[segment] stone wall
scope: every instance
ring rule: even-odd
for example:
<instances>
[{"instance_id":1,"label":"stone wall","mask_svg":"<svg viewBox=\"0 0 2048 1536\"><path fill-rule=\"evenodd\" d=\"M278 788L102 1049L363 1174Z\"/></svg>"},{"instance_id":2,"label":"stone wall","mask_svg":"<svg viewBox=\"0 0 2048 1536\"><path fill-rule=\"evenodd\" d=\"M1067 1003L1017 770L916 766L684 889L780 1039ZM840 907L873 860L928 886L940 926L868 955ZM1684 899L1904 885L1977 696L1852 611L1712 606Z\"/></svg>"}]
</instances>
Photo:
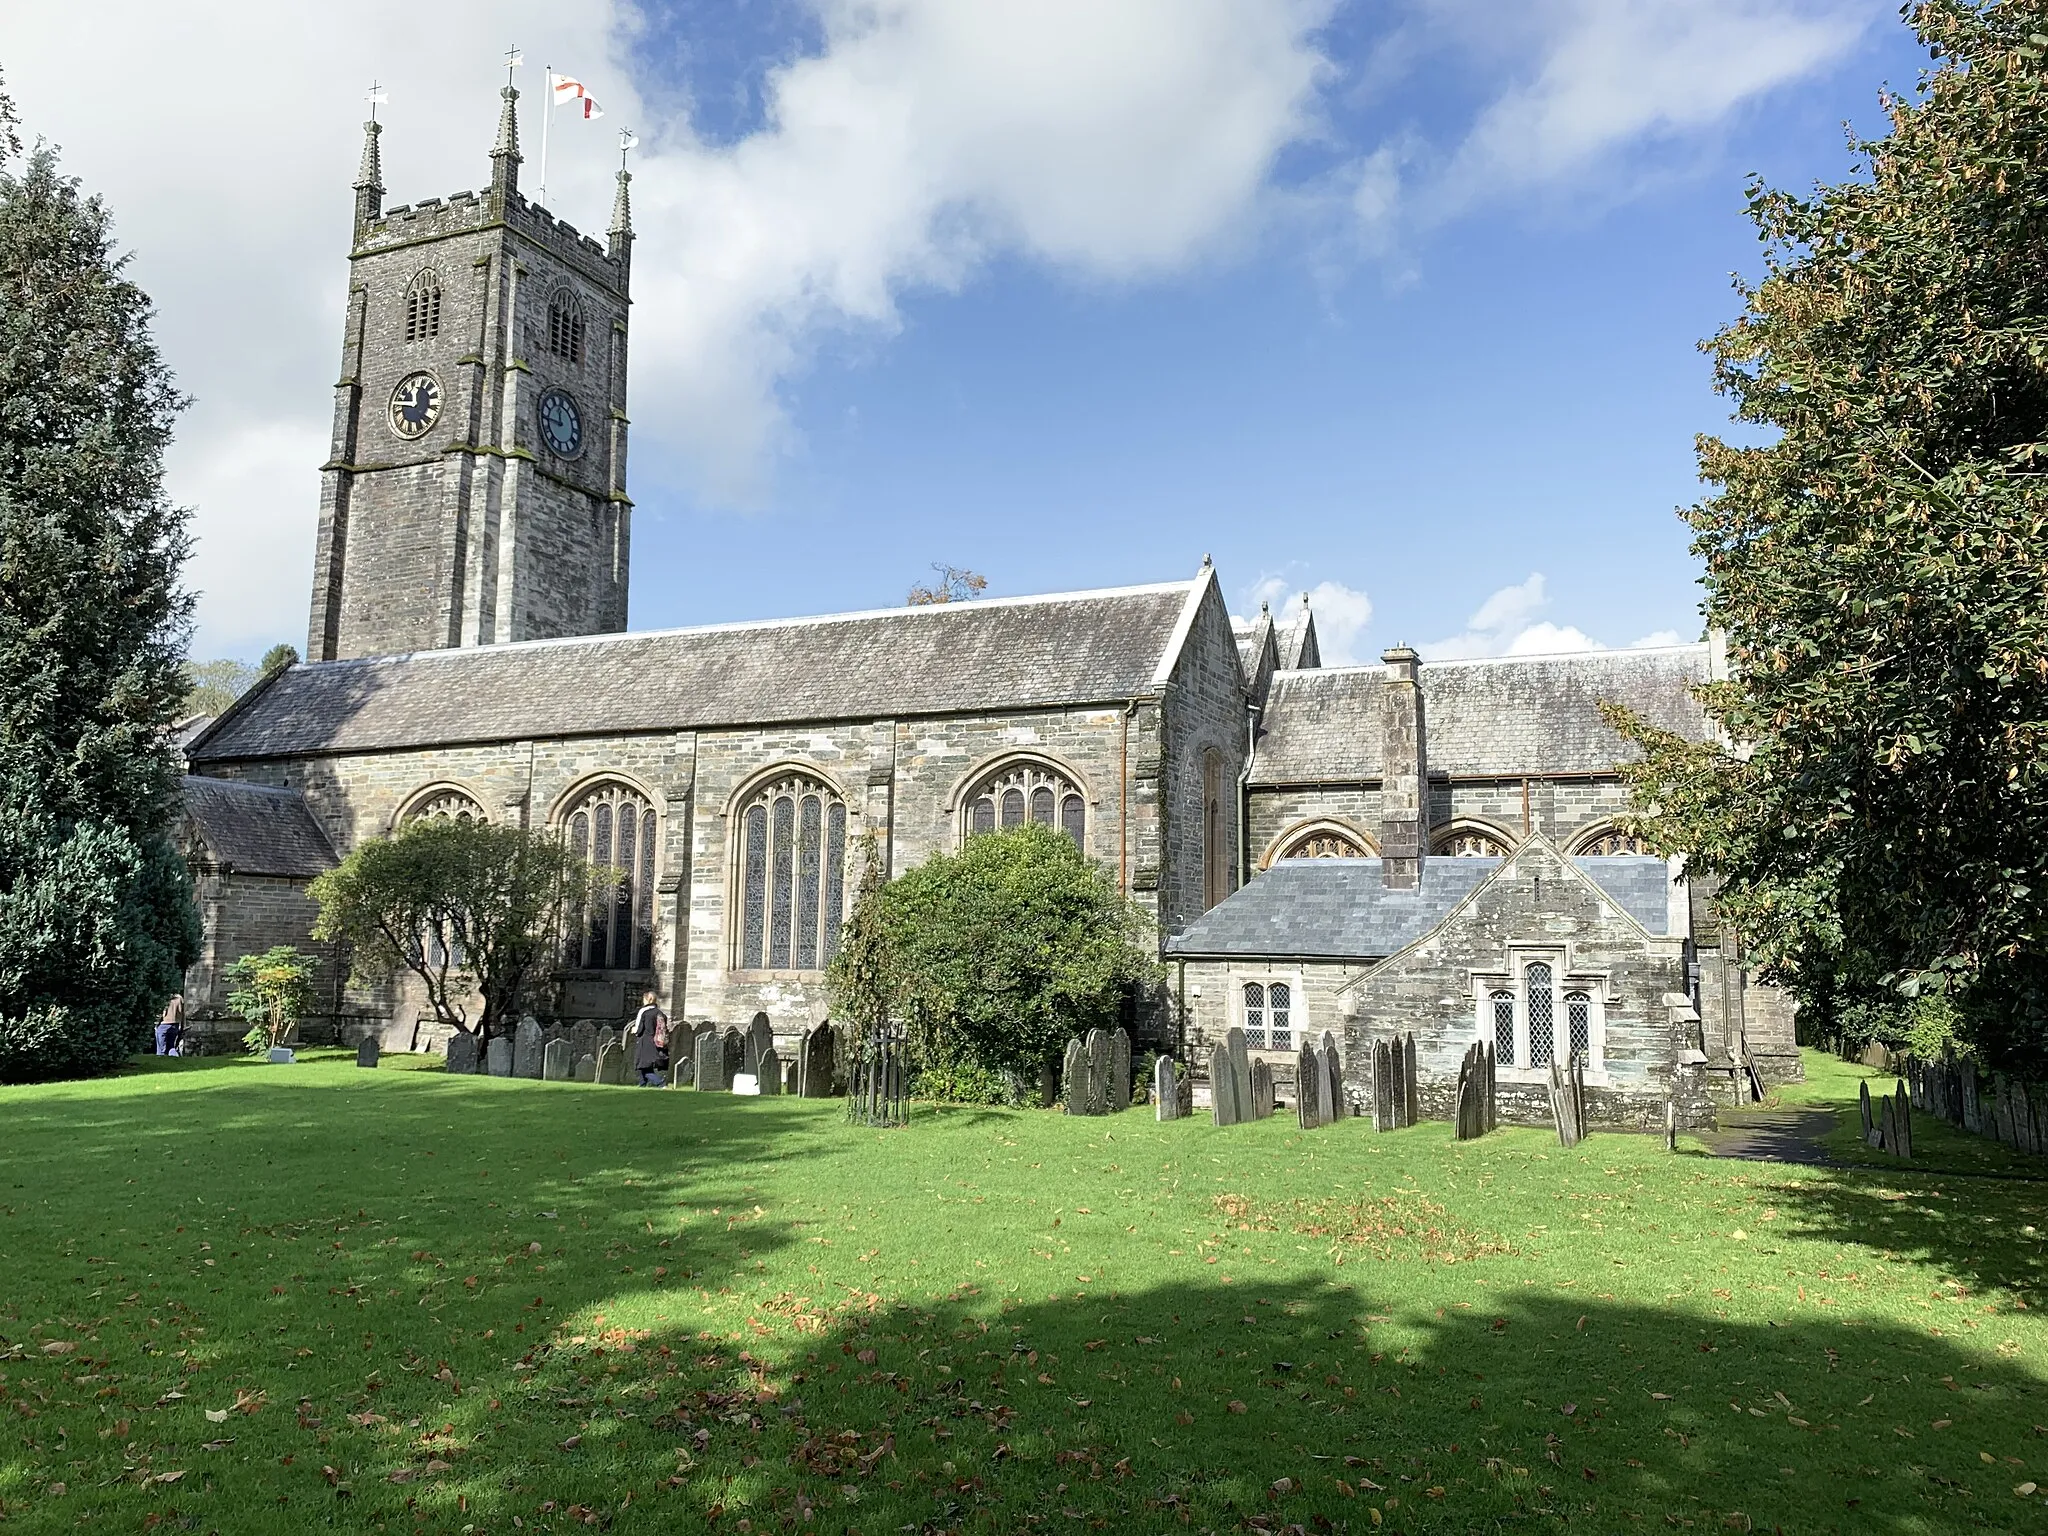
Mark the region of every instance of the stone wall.
<instances>
[{"instance_id":1,"label":"stone wall","mask_svg":"<svg viewBox=\"0 0 2048 1536\"><path fill-rule=\"evenodd\" d=\"M1210 1051L1223 1043L1229 1029L1244 1022L1240 1001L1245 983L1284 981L1293 989L1293 1042L1287 1049L1252 1050L1251 1057L1267 1059L1277 1083L1286 1086L1290 1100L1299 1046L1305 1038L1319 1042L1324 1030L1333 1033L1341 1058L1348 1055L1346 1022L1341 1013L1343 989L1365 973L1361 965L1332 962L1246 959L1237 961L1207 959L1187 961L1170 983L1186 999L1182 1025L1187 1060L1200 1075L1206 1075Z\"/></svg>"},{"instance_id":2,"label":"stone wall","mask_svg":"<svg viewBox=\"0 0 2048 1536\"><path fill-rule=\"evenodd\" d=\"M289 944L320 959L314 981L315 1007L301 1026L301 1038L320 1043L335 1039L355 1020L345 990L345 968L338 964L335 946L312 939L312 927L318 908L307 893L307 881L231 873L201 863L195 879L195 894L202 916L202 948L199 960L186 972L183 995L189 1055L239 1051L249 1024L229 1010L228 995L233 989L221 974L240 958Z\"/></svg>"},{"instance_id":3,"label":"stone wall","mask_svg":"<svg viewBox=\"0 0 2048 1536\"><path fill-rule=\"evenodd\" d=\"M1346 826L1370 855L1377 852L1380 822L1380 795L1377 783L1357 786L1304 786L1280 788L1253 788L1249 794L1250 848L1253 872L1268 866L1281 850L1283 838L1312 823L1330 821Z\"/></svg>"},{"instance_id":4,"label":"stone wall","mask_svg":"<svg viewBox=\"0 0 2048 1536\"><path fill-rule=\"evenodd\" d=\"M1164 933L1177 933L1218 899L1235 889L1239 842L1238 782L1244 771L1248 726L1244 675L1227 609L1214 581L1204 583L1195 617L1170 677L1156 760L1162 765L1159 789L1161 846L1157 856L1159 924ZM1212 787L1216 798L1216 824L1208 825L1206 799Z\"/></svg>"},{"instance_id":5,"label":"stone wall","mask_svg":"<svg viewBox=\"0 0 2048 1536\"><path fill-rule=\"evenodd\" d=\"M1588 1116L1593 1123L1646 1127L1661 1124L1665 1098L1688 1092L1675 1076L1679 1039L1664 998L1684 991L1683 939L1647 937L1545 840L1526 843L1498 874L1425 939L1385 961L1351 989L1357 1016L1348 1022L1348 1091L1355 1097L1368 1092L1371 1041L1413 1031L1417 1039L1421 1102L1432 1118L1449 1118L1459 1061L1480 1033L1478 990L1486 972L1514 976L1531 951L1556 956L1559 978L1593 977L1604 994L1604 1044L1587 1076ZM1500 1117L1542 1123L1549 1119L1541 1072L1502 1062L1500 1070Z\"/></svg>"}]
</instances>

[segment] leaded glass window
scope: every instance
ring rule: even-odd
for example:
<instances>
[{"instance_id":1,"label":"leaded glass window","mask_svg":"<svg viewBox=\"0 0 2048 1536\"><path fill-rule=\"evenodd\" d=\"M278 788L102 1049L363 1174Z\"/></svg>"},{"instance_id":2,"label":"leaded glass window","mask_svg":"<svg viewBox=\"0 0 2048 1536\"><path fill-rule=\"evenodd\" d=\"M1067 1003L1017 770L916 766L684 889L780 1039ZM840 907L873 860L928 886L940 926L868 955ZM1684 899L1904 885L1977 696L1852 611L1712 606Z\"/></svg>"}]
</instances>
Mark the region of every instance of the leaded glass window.
<instances>
[{"instance_id":1,"label":"leaded glass window","mask_svg":"<svg viewBox=\"0 0 2048 1536\"><path fill-rule=\"evenodd\" d=\"M1077 786L1055 770L1039 763L1016 764L980 784L966 797L966 830L968 835L1016 828L1027 821L1061 830L1079 846L1085 848L1087 814L1085 800Z\"/></svg>"},{"instance_id":2,"label":"leaded glass window","mask_svg":"<svg viewBox=\"0 0 2048 1536\"><path fill-rule=\"evenodd\" d=\"M583 359L584 322L580 307L573 293L565 288L556 290L550 299L548 313L548 350L572 363L580 364Z\"/></svg>"},{"instance_id":3,"label":"leaded glass window","mask_svg":"<svg viewBox=\"0 0 2048 1536\"><path fill-rule=\"evenodd\" d=\"M1268 1031L1270 1048L1276 1050L1293 1050L1291 994L1291 986L1284 982L1271 982L1267 988L1269 1022Z\"/></svg>"},{"instance_id":4,"label":"leaded glass window","mask_svg":"<svg viewBox=\"0 0 2048 1536\"><path fill-rule=\"evenodd\" d=\"M1512 1066L1517 1060L1515 1034L1514 1000L1512 992L1502 989L1491 992L1489 1000L1492 1016L1493 1039L1496 1062Z\"/></svg>"},{"instance_id":5,"label":"leaded glass window","mask_svg":"<svg viewBox=\"0 0 2048 1536\"><path fill-rule=\"evenodd\" d=\"M1578 851L1584 856L1650 855L1654 852L1644 840L1617 830L1609 829L1589 841Z\"/></svg>"},{"instance_id":6,"label":"leaded glass window","mask_svg":"<svg viewBox=\"0 0 2048 1536\"><path fill-rule=\"evenodd\" d=\"M1293 841L1279 857L1286 859L1321 858L1360 858L1366 856L1366 850L1358 841L1338 831L1326 828L1312 830Z\"/></svg>"},{"instance_id":7,"label":"leaded glass window","mask_svg":"<svg viewBox=\"0 0 2048 1536\"><path fill-rule=\"evenodd\" d=\"M1465 857L1503 857L1508 851L1506 845L1498 838L1484 831L1465 829L1446 834L1437 841L1434 852L1440 856Z\"/></svg>"},{"instance_id":8,"label":"leaded glass window","mask_svg":"<svg viewBox=\"0 0 2048 1536\"><path fill-rule=\"evenodd\" d=\"M431 268L419 272L408 287L405 300L404 336L407 342L426 340L439 335L441 317L442 291L438 274Z\"/></svg>"},{"instance_id":9,"label":"leaded glass window","mask_svg":"<svg viewBox=\"0 0 2048 1536\"><path fill-rule=\"evenodd\" d=\"M437 818L482 823L486 819L482 809L472 797L459 790L449 789L436 792L407 809L403 819L406 823Z\"/></svg>"},{"instance_id":10,"label":"leaded glass window","mask_svg":"<svg viewBox=\"0 0 2048 1536\"><path fill-rule=\"evenodd\" d=\"M1243 990L1243 1027L1248 1047L1264 1049L1266 1042L1266 989L1260 982L1245 983Z\"/></svg>"},{"instance_id":11,"label":"leaded glass window","mask_svg":"<svg viewBox=\"0 0 2048 1536\"><path fill-rule=\"evenodd\" d=\"M1538 1069L1550 1067L1554 1058L1555 1036L1554 1001L1552 991L1552 969L1546 962L1533 962L1527 966L1524 975L1529 1056L1527 1065Z\"/></svg>"},{"instance_id":12,"label":"leaded glass window","mask_svg":"<svg viewBox=\"0 0 2048 1536\"><path fill-rule=\"evenodd\" d=\"M740 843L735 963L740 969L823 970L837 952L844 916L847 810L833 789L808 775L791 774L762 787L739 812Z\"/></svg>"},{"instance_id":13,"label":"leaded glass window","mask_svg":"<svg viewBox=\"0 0 2048 1536\"><path fill-rule=\"evenodd\" d=\"M594 867L611 872L613 887L593 902L581 921L572 925L563 960L570 968L602 970L646 970L653 966L654 891L658 817L645 796L628 785L609 780L590 789L567 814L566 833L570 848Z\"/></svg>"},{"instance_id":14,"label":"leaded glass window","mask_svg":"<svg viewBox=\"0 0 2048 1536\"><path fill-rule=\"evenodd\" d=\"M1587 992L1573 991L1565 995L1570 1056L1583 1067L1590 1063L1590 1046L1591 998Z\"/></svg>"}]
</instances>

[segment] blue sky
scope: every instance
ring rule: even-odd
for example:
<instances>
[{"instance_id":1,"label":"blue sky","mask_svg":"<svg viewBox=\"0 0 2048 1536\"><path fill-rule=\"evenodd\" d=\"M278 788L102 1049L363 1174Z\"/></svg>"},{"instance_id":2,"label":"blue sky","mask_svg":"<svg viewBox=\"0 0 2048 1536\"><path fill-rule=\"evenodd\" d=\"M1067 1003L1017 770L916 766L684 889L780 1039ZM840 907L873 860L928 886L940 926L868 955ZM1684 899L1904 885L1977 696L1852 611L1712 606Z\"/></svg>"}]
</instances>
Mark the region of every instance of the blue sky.
<instances>
[{"instance_id":1,"label":"blue sky","mask_svg":"<svg viewBox=\"0 0 2048 1536\"><path fill-rule=\"evenodd\" d=\"M1695 498L1692 437L1726 423L1696 342L1736 312L1728 274L1758 264L1741 202L1747 172L1795 186L1848 172L1841 123L1875 128L1879 85L1911 86L1924 61L1888 6L1803 0L1414 0L1400 4L1132 0L1030 5L763 3L454 7L435 26L514 41L576 71L642 139L634 349L634 628L891 605L938 560L985 572L993 595L1185 577L1212 553L1235 608L1315 587L1327 638L1359 660L1401 641L1449 655L1697 635L1695 573L1674 508ZM167 354L199 395L172 483L199 510L200 652L250 654L300 633L340 295L361 72L393 82L385 162L394 204L477 183L490 112L491 47L430 72L401 6L361 28L259 24L224 4L189 38L118 28L131 64L68 79L66 20L19 8L5 63L29 124L65 144L67 166L106 190L160 307ZM273 221L233 162L151 174L102 122L181 46L201 53L230 36L274 96L270 205L304 210ZM195 192L246 206L263 274L236 317L185 215ZM588 229L602 226L608 134L557 134L555 207ZM528 66L529 146L537 130L538 69Z\"/></svg>"}]
</instances>

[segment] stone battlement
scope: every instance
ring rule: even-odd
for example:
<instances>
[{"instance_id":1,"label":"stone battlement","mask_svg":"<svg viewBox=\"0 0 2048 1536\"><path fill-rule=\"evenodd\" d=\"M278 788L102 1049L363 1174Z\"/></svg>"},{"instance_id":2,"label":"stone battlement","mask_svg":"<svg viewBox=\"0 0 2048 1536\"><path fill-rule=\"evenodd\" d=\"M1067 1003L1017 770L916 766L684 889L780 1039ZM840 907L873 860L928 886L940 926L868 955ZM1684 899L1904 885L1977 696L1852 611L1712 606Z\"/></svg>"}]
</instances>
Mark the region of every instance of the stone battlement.
<instances>
[{"instance_id":1,"label":"stone battlement","mask_svg":"<svg viewBox=\"0 0 2048 1536\"><path fill-rule=\"evenodd\" d=\"M356 248L359 254L406 243L476 230L491 223L489 199L483 195L467 189L445 198L433 197L389 209L366 225ZM508 225L558 256L605 264L603 270L616 267L605 244L524 197L515 195L506 220Z\"/></svg>"}]
</instances>

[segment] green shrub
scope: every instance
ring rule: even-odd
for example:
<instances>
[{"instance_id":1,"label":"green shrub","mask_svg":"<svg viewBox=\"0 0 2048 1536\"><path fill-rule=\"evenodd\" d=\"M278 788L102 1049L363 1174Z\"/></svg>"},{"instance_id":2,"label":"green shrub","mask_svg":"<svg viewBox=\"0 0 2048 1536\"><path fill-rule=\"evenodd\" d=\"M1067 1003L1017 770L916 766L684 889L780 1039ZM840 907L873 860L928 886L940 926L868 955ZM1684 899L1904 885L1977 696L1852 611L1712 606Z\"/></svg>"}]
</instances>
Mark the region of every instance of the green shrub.
<instances>
[{"instance_id":1,"label":"green shrub","mask_svg":"<svg viewBox=\"0 0 2048 1536\"><path fill-rule=\"evenodd\" d=\"M1014 1103L1015 1097L1012 1091L1013 1078L1005 1072L970 1061L956 1060L929 1064L919 1068L914 1084L915 1095L922 1099L949 1103L996 1105Z\"/></svg>"}]
</instances>

